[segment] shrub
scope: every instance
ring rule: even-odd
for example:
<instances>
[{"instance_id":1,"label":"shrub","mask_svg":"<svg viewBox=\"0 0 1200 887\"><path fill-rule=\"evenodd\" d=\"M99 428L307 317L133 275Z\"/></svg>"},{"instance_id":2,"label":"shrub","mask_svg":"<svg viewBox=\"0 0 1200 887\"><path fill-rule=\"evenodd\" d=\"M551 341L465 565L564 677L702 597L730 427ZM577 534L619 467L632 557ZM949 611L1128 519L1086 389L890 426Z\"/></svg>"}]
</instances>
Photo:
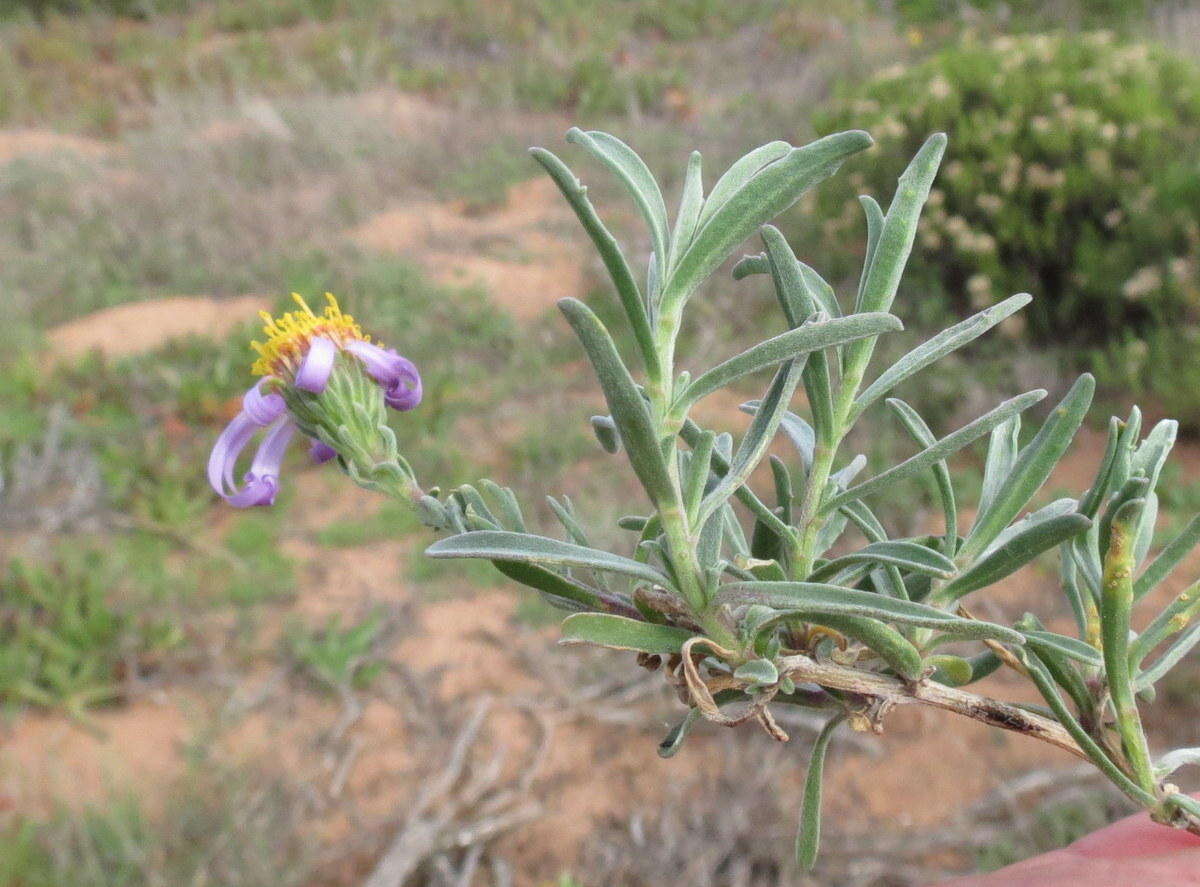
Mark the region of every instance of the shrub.
<instances>
[{"instance_id":1,"label":"shrub","mask_svg":"<svg viewBox=\"0 0 1200 887\"><path fill-rule=\"evenodd\" d=\"M854 193L886 191L928 131L946 130L957 150L930 196L912 272L914 282L958 310L984 307L1014 292L1027 291L1038 297L1024 317L1033 343L1068 343L1071 355L1113 383L1144 385L1169 409L1194 422L1200 419L1192 388L1176 385L1177 358L1190 353L1200 310L1200 70L1148 44L1122 44L1105 32L1078 36L1038 35L949 48L906 70L889 70L845 96L816 122L821 133L861 125L878 139L876 162L847 177ZM861 212L845 187L822 192L823 236L847 245L861 240Z\"/></svg>"}]
</instances>

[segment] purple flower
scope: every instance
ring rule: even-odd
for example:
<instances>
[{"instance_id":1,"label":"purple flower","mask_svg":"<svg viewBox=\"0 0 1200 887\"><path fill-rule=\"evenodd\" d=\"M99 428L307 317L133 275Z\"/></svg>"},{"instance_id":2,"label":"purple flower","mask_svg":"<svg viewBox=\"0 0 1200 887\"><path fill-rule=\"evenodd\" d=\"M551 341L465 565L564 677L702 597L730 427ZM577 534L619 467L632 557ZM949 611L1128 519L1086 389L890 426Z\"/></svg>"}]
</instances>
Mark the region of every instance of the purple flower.
<instances>
[{"instance_id":1,"label":"purple flower","mask_svg":"<svg viewBox=\"0 0 1200 887\"><path fill-rule=\"evenodd\" d=\"M213 489L234 507L272 505L279 490L279 476L284 454L297 428L278 389L287 384L311 394L321 394L327 386L342 351L360 361L365 372L383 389L385 404L399 411L411 410L421 402L423 384L414 364L396 352L369 342L350 317L342 314L332 296L323 316L314 314L300 297L295 297L304 311L289 313L277 320L267 317L267 345L254 344L261 357L255 370L267 374L243 396L242 409L216 440L207 464L207 477ZM239 487L235 473L240 455L260 431L263 436ZM327 442L310 440L310 457L318 464L331 460L338 454Z\"/></svg>"}]
</instances>

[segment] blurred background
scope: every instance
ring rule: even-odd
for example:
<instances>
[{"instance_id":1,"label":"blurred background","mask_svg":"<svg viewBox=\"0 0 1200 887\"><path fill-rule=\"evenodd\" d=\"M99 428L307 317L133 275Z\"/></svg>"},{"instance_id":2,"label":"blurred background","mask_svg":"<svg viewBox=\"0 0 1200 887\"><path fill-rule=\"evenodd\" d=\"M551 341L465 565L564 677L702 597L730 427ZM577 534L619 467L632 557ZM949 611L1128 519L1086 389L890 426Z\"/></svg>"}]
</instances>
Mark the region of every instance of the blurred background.
<instances>
[{"instance_id":1,"label":"blurred background","mask_svg":"<svg viewBox=\"0 0 1200 887\"><path fill-rule=\"evenodd\" d=\"M895 349L1018 290L1035 294L1033 306L905 392L940 434L1024 387L1060 388L1082 368L1097 373L1103 396L1049 492L1078 494L1101 458L1103 420L1133 403L1200 431L1200 7L1149 0L879 0L401 0L0 0L0 824L0 885L272 885L696 885L921 885L953 873L992 868L1068 841L1126 811L1089 773L1052 749L933 712L896 711L883 737L845 734L830 757L824 854L810 882L789 861L801 781L816 722L789 718L790 744L703 726L674 760L659 760L655 748L680 706L628 657L555 647L555 613L489 571L421 559L426 537L405 512L294 456L277 507L241 513L215 502L201 475L208 448L247 388L256 311L333 290L370 331L418 362L426 381L426 402L395 425L421 478L446 487L488 476L513 487L546 531L553 525L545 494L568 493L597 540L620 543L614 520L631 509L632 479L594 443L586 420L602 403L553 302L573 295L616 317L599 265L561 199L524 151L538 143L565 157L641 266L649 241L613 183L561 138L571 124L614 131L644 155L674 205L690 149L702 149L709 183L735 157L772 138L800 143L842 127L867 128L878 143L781 219L800 256L852 293L866 238L856 193L889 200L899 171L929 131L947 130L951 140L895 310L908 324ZM781 328L765 284L719 276L694 304L682 361L707 365ZM1188 662L1165 684L1149 724L1156 743L1196 744L1200 667ZM982 615L1065 617L1050 559L1006 582ZM1200 446L1189 436L1169 465L1160 525L1165 534L1200 509ZM915 483L893 504L894 536L935 519L929 491ZM910 452L903 436L880 414L855 446L877 459ZM702 405L713 428L743 429L737 406L757 381ZM981 451L954 465L968 501L979 485ZM1011 696L1017 684L998 675L987 689Z\"/></svg>"}]
</instances>

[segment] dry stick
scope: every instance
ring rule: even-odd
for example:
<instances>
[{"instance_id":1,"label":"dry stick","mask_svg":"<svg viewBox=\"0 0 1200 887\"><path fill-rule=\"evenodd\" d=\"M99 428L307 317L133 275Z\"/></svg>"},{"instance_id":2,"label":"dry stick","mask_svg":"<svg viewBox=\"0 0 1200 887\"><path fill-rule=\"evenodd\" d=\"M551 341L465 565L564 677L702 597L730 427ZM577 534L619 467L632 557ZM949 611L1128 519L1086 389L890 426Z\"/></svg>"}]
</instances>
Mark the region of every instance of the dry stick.
<instances>
[{"instance_id":1,"label":"dry stick","mask_svg":"<svg viewBox=\"0 0 1200 887\"><path fill-rule=\"evenodd\" d=\"M815 683L823 687L872 697L879 701L885 711L893 705L919 703L947 710L989 725L1019 733L1049 743L1087 761L1087 756L1062 725L1051 719L1008 703L927 680L909 683L896 678L828 663L820 663L802 654L783 657L779 662L780 672L798 681Z\"/></svg>"}]
</instances>

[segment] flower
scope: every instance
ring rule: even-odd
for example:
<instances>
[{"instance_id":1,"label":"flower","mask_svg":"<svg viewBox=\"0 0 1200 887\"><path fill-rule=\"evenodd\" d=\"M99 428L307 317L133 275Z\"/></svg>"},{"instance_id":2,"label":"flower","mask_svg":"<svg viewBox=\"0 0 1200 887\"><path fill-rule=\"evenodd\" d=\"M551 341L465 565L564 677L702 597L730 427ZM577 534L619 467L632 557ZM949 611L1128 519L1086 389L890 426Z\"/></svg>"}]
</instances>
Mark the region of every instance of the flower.
<instances>
[{"instance_id":1,"label":"flower","mask_svg":"<svg viewBox=\"0 0 1200 887\"><path fill-rule=\"evenodd\" d=\"M279 488L279 476L284 453L301 426L310 438L310 455L315 463L325 463L339 454L311 422L298 422L288 407L298 391L316 399L309 402L310 411L328 387L340 364L350 373L364 374L382 390L384 404L401 412L415 408L422 399L422 382L414 364L393 350L371 342L351 316L343 313L333 295L326 293L327 306L317 315L298 294L292 294L300 309L275 318L263 311L265 341L251 343L258 356L251 371L263 377L244 395L241 410L223 431L212 448L207 467L208 480L215 491L234 507L273 505ZM242 452L260 431L263 437L239 487L234 469Z\"/></svg>"}]
</instances>

